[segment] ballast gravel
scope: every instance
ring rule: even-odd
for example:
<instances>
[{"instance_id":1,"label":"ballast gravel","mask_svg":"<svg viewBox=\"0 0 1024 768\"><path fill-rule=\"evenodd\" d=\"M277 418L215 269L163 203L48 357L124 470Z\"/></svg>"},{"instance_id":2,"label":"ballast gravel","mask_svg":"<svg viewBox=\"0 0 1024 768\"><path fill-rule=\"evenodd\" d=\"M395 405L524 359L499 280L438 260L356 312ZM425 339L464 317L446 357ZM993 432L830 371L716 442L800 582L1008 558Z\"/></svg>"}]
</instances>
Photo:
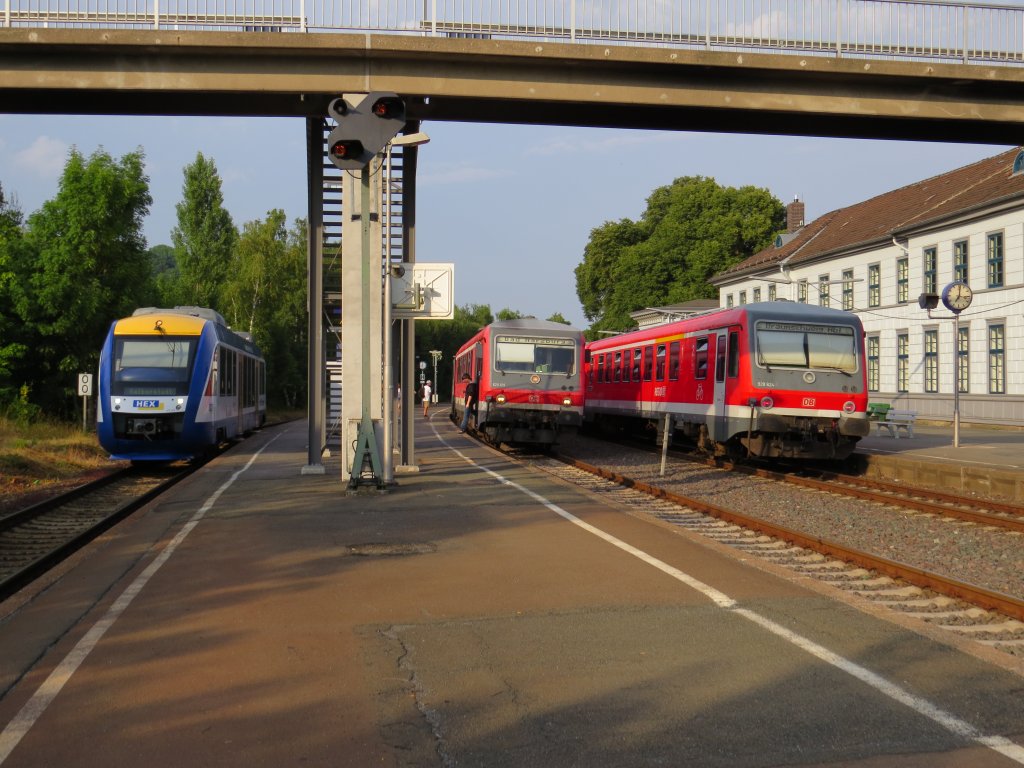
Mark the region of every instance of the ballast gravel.
<instances>
[{"instance_id":1,"label":"ballast gravel","mask_svg":"<svg viewBox=\"0 0 1024 768\"><path fill-rule=\"evenodd\" d=\"M581 435L563 447L565 453L584 461L691 498L744 513L804 533L1024 600L1024 535L939 516L900 509L893 506L805 489L778 482L669 458L664 476L660 476L660 456Z\"/></svg>"}]
</instances>

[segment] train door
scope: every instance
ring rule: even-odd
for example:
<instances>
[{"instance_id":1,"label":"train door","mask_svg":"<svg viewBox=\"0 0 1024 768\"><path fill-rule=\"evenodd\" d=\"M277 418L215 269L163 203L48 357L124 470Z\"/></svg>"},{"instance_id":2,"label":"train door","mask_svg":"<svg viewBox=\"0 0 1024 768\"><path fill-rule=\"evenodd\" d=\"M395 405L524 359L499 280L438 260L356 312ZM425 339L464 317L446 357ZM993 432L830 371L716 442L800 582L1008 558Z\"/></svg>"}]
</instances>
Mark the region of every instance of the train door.
<instances>
[{"instance_id":1,"label":"train door","mask_svg":"<svg viewBox=\"0 0 1024 768\"><path fill-rule=\"evenodd\" d=\"M735 389L739 373L739 329L720 329L716 332L715 373L712 437L716 442L724 442L731 436L732 430L729 424L729 404L731 400L730 394Z\"/></svg>"}]
</instances>

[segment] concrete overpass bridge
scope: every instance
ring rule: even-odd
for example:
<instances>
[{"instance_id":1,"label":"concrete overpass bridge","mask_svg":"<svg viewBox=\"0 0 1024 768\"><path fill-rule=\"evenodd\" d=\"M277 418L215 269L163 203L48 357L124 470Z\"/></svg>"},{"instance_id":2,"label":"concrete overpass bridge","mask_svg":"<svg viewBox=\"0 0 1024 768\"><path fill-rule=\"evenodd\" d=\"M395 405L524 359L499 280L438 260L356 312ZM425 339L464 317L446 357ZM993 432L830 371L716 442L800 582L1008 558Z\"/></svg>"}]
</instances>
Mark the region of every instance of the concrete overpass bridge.
<instances>
[{"instance_id":1,"label":"concrete overpass bridge","mask_svg":"<svg viewBox=\"0 0 1024 768\"><path fill-rule=\"evenodd\" d=\"M1024 8L988 3L953 3L942 0L682 0L668 4L650 0L376 0L35 0L0 0L0 112L41 114L304 116L308 125L310 243L310 355L310 466L318 465L323 432L324 302L341 301L323 270L323 246L341 242L341 180L323 160L328 102L342 93L393 91L405 97L410 130L422 121L462 121L1020 144L1024 119ZM385 238L394 261L415 260L415 147L395 153L405 192ZM404 414L412 413L412 322L402 330ZM403 463L413 463L411 422L403 439Z\"/></svg>"}]
</instances>

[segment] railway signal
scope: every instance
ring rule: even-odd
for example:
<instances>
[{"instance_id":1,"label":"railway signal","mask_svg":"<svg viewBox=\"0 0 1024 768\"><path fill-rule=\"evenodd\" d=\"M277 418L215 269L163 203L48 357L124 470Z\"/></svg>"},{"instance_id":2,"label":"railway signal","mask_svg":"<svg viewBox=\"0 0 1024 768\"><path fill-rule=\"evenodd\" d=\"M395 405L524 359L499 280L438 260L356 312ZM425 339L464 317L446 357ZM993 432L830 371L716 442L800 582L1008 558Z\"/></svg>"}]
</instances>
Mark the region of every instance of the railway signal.
<instances>
[{"instance_id":1,"label":"railway signal","mask_svg":"<svg viewBox=\"0 0 1024 768\"><path fill-rule=\"evenodd\" d=\"M366 94L349 94L332 100L328 108L330 115L338 124L329 134L327 146L329 159L337 168L345 170L358 170L366 167L374 156L405 126L405 102L394 93L382 92L373 92Z\"/></svg>"}]
</instances>

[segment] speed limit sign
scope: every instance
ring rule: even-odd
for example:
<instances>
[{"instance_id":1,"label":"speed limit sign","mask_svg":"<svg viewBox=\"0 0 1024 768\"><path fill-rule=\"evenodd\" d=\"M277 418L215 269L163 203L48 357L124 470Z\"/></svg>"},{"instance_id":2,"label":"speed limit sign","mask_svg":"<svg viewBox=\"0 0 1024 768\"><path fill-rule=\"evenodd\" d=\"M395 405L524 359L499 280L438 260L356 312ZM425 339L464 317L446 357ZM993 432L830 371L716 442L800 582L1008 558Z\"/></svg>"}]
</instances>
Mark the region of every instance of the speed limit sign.
<instances>
[{"instance_id":1,"label":"speed limit sign","mask_svg":"<svg viewBox=\"0 0 1024 768\"><path fill-rule=\"evenodd\" d=\"M83 396L91 396L93 392L93 374L89 373L80 373L78 376L78 395Z\"/></svg>"}]
</instances>

